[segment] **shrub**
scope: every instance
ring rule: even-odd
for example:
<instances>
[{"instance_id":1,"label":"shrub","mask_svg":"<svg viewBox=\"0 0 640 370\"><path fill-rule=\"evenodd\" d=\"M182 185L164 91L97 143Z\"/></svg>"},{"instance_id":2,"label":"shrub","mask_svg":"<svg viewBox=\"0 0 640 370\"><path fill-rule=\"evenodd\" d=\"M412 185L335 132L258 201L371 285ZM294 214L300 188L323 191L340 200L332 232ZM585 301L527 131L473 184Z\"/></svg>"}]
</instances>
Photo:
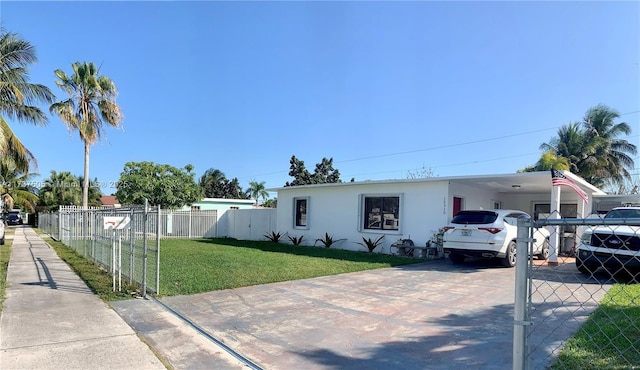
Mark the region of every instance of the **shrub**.
<instances>
[{"instance_id":1,"label":"shrub","mask_svg":"<svg viewBox=\"0 0 640 370\"><path fill-rule=\"evenodd\" d=\"M298 237L294 236L287 236L289 240L290 240L292 244L298 246L299 244L300 246L303 240L304 236L305 235L302 235Z\"/></svg>"},{"instance_id":2,"label":"shrub","mask_svg":"<svg viewBox=\"0 0 640 370\"><path fill-rule=\"evenodd\" d=\"M281 239L282 239L284 235L279 232L272 231L270 234L265 234L264 236L270 241L274 243L279 243Z\"/></svg>"},{"instance_id":3,"label":"shrub","mask_svg":"<svg viewBox=\"0 0 640 370\"><path fill-rule=\"evenodd\" d=\"M373 240L369 238L362 237L363 241L362 243L358 242L357 244L359 244L363 246L368 249L369 253L372 253L375 249L382 241L384 237L384 235L383 235L378 238L379 239Z\"/></svg>"},{"instance_id":4,"label":"shrub","mask_svg":"<svg viewBox=\"0 0 640 370\"><path fill-rule=\"evenodd\" d=\"M319 242L326 248L330 248L333 244L346 239L333 239L333 235L330 236L327 232L323 238L319 238L315 241L314 245L318 243Z\"/></svg>"}]
</instances>

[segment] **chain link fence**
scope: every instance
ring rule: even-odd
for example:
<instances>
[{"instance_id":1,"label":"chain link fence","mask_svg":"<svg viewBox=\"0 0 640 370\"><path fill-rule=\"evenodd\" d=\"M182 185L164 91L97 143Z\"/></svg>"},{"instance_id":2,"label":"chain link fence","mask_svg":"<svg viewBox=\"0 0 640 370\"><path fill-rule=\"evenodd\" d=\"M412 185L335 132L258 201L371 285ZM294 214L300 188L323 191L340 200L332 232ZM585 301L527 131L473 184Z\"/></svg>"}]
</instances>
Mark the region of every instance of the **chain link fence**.
<instances>
[{"instance_id":1,"label":"chain link fence","mask_svg":"<svg viewBox=\"0 0 640 370\"><path fill-rule=\"evenodd\" d=\"M158 221L160 210L156 207L108 208L97 208L85 210L75 207L61 207L59 211L50 213L40 213L38 219L38 227L56 239L75 250L79 254L93 261L112 274L114 290L120 290L124 284L139 285L144 293L149 292L158 293L159 281L160 243Z\"/></svg>"},{"instance_id":2,"label":"chain link fence","mask_svg":"<svg viewBox=\"0 0 640 370\"><path fill-rule=\"evenodd\" d=\"M529 255L529 259L517 258L514 322L514 341L513 345L514 369L640 369L640 287L637 283L640 279L640 209L631 209L621 217L616 216L590 219L552 218L533 220L526 218L518 219L518 256ZM549 260L538 260L531 256L533 229L542 227L551 231Z\"/></svg>"}]
</instances>

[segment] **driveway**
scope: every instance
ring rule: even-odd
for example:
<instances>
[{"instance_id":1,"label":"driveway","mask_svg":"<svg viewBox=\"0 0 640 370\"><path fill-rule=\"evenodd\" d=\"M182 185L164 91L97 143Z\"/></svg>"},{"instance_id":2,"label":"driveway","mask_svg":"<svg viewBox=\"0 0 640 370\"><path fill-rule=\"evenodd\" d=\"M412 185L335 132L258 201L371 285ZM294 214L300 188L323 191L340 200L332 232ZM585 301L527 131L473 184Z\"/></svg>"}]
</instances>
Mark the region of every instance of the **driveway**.
<instances>
[{"instance_id":1,"label":"driveway","mask_svg":"<svg viewBox=\"0 0 640 370\"><path fill-rule=\"evenodd\" d=\"M515 269L498 267L494 263L482 261L453 266L447 259L413 265L264 285L185 296L166 297L160 300L183 315L216 338L265 369L468 369L506 369L512 366L514 279ZM116 309L137 331L141 328L139 314L133 315L134 306L142 301L115 302ZM578 328L578 323L557 334L564 339ZM193 363L184 367L175 361L175 368L196 367ZM146 322L146 332L153 332L152 324Z\"/></svg>"}]
</instances>

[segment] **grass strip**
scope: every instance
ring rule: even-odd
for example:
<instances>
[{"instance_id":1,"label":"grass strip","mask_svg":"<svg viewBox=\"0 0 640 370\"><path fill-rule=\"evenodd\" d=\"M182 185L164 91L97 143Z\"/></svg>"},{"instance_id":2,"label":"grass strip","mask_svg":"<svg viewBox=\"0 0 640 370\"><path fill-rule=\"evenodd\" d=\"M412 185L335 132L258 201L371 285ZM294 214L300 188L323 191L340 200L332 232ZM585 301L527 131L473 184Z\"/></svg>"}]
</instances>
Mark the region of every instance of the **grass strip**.
<instances>
[{"instance_id":1,"label":"grass strip","mask_svg":"<svg viewBox=\"0 0 640 370\"><path fill-rule=\"evenodd\" d=\"M113 292L113 286L112 275L99 266L84 257L71 248L58 241L52 239L41 231L36 229L44 241L52 247L60 258L67 263L70 267L87 285L92 291L105 301L112 301L128 299L132 298L132 294L136 289L132 287L123 287L123 292Z\"/></svg>"},{"instance_id":2,"label":"grass strip","mask_svg":"<svg viewBox=\"0 0 640 370\"><path fill-rule=\"evenodd\" d=\"M5 228L5 245L0 246L0 313L2 310L3 306L6 295L7 281L6 283L7 273L10 258L13 238L7 238L7 236L12 236L15 232L13 229Z\"/></svg>"},{"instance_id":3,"label":"grass strip","mask_svg":"<svg viewBox=\"0 0 640 370\"><path fill-rule=\"evenodd\" d=\"M552 369L612 369L629 369L640 364L640 284L616 284L608 292L599 306L575 335L567 341Z\"/></svg>"}]
</instances>

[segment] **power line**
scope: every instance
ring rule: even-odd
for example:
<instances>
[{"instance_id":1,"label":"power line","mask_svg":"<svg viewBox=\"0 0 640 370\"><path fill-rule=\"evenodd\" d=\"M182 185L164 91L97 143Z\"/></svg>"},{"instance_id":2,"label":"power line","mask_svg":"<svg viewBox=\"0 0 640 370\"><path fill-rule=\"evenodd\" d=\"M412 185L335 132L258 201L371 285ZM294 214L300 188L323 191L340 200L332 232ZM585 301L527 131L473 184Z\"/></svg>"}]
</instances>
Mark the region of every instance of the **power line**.
<instances>
[{"instance_id":1,"label":"power line","mask_svg":"<svg viewBox=\"0 0 640 370\"><path fill-rule=\"evenodd\" d=\"M540 132L549 130L553 129L557 129L557 127L548 128L542 129L526 132L508 135L497 137L478 140L460 143L452 144L420 149L392 153L382 154L377 155L345 160L337 161L334 163L344 163L377 158L391 156L406 154L449 148L466 145L498 140Z\"/></svg>"},{"instance_id":2,"label":"power line","mask_svg":"<svg viewBox=\"0 0 640 370\"><path fill-rule=\"evenodd\" d=\"M556 126L542 129L519 133L508 135L465 142L426 148L397 152L376 155L336 161L334 163L345 163L371 159L408 154L457 147L467 145L499 140L525 135L551 130L557 129L560 127ZM519 155L485 160L438 166L433 168L448 167L469 164L486 162L510 158L530 155L532 154L522 154L524 155ZM283 173L288 173L288 171L277 171L255 175L256 176L244 176L239 178L254 178L264 176L283 174ZM640 113L640 110L624 113L619 115L622 116L638 113ZM396 172L404 170L396 170L394 171L387 171L375 173L368 173L371 174L389 173ZM628 138L633 138L640 135L632 135ZM362 176L362 174L357 176Z\"/></svg>"}]
</instances>

